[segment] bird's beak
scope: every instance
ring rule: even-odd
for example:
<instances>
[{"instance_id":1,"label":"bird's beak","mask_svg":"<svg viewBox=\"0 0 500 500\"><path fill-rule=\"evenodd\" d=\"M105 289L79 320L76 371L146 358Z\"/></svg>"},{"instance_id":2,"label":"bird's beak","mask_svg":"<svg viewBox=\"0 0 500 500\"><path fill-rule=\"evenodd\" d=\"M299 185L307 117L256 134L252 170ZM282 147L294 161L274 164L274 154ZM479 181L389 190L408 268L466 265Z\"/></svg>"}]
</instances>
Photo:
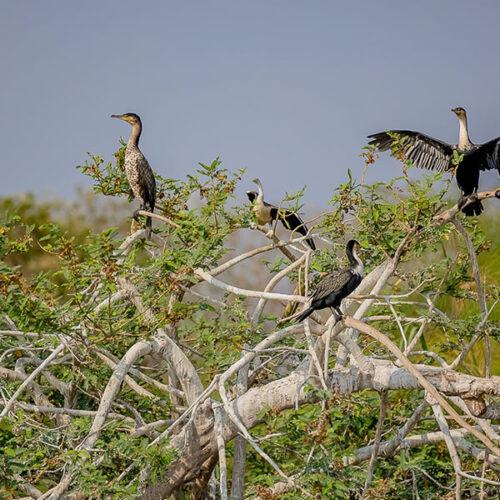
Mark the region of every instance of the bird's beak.
<instances>
[{"instance_id":1,"label":"bird's beak","mask_svg":"<svg viewBox=\"0 0 500 500\"><path fill-rule=\"evenodd\" d=\"M458 108L452 108L451 111L456 114L457 114L458 110Z\"/></svg>"},{"instance_id":2,"label":"bird's beak","mask_svg":"<svg viewBox=\"0 0 500 500\"><path fill-rule=\"evenodd\" d=\"M257 184L261 181L257 178L256 178L252 180L252 182Z\"/></svg>"},{"instance_id":3,"label":"bird's beak","mask_svg":"<svg viewBox=\"0 0 500 500\"><path fill-rule=\"evenodd\" d=\"M111 118L115 118L124 120L123 115L111 115Z\"/></svg>"}]
</instances>

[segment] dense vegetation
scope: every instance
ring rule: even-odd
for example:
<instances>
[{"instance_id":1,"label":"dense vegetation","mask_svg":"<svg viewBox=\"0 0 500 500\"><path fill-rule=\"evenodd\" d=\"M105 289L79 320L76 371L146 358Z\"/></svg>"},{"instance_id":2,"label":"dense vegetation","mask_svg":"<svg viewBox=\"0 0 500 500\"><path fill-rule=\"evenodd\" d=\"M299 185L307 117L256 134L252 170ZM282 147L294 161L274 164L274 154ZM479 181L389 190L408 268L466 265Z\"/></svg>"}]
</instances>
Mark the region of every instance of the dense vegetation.
<instances>
[{"instance_id":1,"label":"dense vegetation","mask_svg":"<svg viewBox=\"0 0 500 500\"><path fill-rule=\"evenodd\" d=\"M156 221L152 241L146 241L142 228L127 237L124 205L98 204L99 210L62 217L59 207L30 200L4 199L0 214L0 395L5 409L0 425L0 490L4 498L70 491L85 497L160 498L176 493L178 498L224 497L226 484L239 499L235 484L244 476L245 498L440 498L454 492L465 496L496 494L500 468L498 428L499 367L500 233L497 200L486 201L486 213L479 219L453 214L442 222L435 218L452 205L445 197L451 180L433 174L410 180L405 163L402 175L389 183L364 185L349 172L345 183L334 189L326 211L311 223L320 249L312 254L297 235L277 234L255 224L248 204L237 203L233 195L239 182L248 182L244 171L228 172L218 159L177 181L158 176L157 212L171 222ZM271 293L279 283L284 292L300 296L313 289L323 274L345 264L344 242L353 236L362 244L366 275L354 298L343 305L348 314L383 333L486 441L480 439L447 412L445 420L441 403L402 369L387 341L375 341L362 327L348 328L343 322L333 326L328 311L302 325L286 319L297 310L297 302L280 297L254 298L248 287ZM97 195L128 197L122 147L112 164L95 155L80 170L93 178ZM364 151L365 168L376 168L373 149ZM240 452L246 436L246 468L232 457ZM285 201L295 208L300 208L300 191ZM242 249L251 231L252 248ZM28 379L19 395L15 391Z\"/></svg>"}]
</instances>

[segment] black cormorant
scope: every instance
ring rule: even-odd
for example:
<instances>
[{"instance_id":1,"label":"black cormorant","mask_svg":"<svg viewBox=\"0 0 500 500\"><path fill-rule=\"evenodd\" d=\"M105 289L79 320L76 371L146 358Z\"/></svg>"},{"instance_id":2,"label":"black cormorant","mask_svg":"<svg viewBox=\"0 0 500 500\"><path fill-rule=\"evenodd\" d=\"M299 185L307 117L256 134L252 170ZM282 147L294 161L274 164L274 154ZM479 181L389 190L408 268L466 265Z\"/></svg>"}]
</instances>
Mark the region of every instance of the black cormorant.
<instances>
[{"instance_id":1,"label":"black cormorant","mask_svg":"<svg viewBox=\"0 0 500 500\"><path fill-rule=\"evenodd\" d=\"M286 209L277 207L268 203L263 200L263 189L260 180L257 178L252 181L257 184L259 192L251 191L247 191L246 193L249 199L254 205L253 209L256 215L259 224L263 225L279 218L285 228L292 231L295 231L305 236L308 234L308 228L298 215L293 211ZM312 238L308 238L305 240L312 250L316 250L315 244Z\"/></svg>"},{"instance_id":2,"label":"black cormorant","mask_svg":"<svg viewBox=\"0 0 500 500\"><path fill-rule=\"evenodd\" d=\"M140 202L140 208L134 212L134 219L138 221L138 210L145 210L153 212L155 207L156 189L156 185L153 172L146 158L139 148L139 140L142 130L142 123L140 117L134 113L127 113L120 115L111 115L112 118L117 118L126 121L132 125L132 132L126 147L124 164L128 181L134 195ZM147 217L146 224L147 238L150 239L152 222L151 217Z\"/></svg>"},{"instance_id":3,"label":"black cormorant","mask_svg":"<svg viewBox=\"0 0 500 500\"><path fill-rule=\"evenodd\" d=\"M406 147L404 153L408 159L412 160L414 166L439 171L452 171L455 167L452 162L454 150L463 155L463 160L459 163L456 173L457 183L462 193L458 203L460 208L469 198L474 199L478 188L480 170L500 169L500 137L491 140L482 144L473 144L470 140L468 132L466 111L461 106L451 110L459 118L459 137L458 144L451 145L418 132L406 130L394 130L373 134L367 137L372 139L368 144L376 145L381 152L391 149L394 140L388 133L397 133ZM468 216L478 215L484 210L481 201L477 200L461 209Z\"/></svg>"},{"instance_id":4,"label":"black cormorant","mask_svg":"<svg viewBox=\"0 0 500 500\"><path fill-rule=\"evenodd\" d=\"M335 271L328 275L320 281L312 297L310 306L301 313L296 321L300 322L307 318L313 311L330 307L337 322L343 314L340 309L341 301L353 292L362 281L364 268L363 263L356 253L359 248L359 243L355 240L349 240L346 246L346 253L351 266Z\"/></svg>"}]
</instances>

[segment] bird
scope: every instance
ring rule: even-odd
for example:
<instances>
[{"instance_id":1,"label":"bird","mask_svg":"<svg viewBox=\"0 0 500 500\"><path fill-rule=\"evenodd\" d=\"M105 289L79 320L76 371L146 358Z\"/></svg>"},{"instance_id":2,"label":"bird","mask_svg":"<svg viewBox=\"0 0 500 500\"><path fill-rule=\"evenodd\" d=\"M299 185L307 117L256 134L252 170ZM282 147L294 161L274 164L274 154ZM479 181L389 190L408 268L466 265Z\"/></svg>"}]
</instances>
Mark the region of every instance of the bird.
<instances>
[{"instance_id":1,"label":"bird","mask_svg":"<svg viewBox=\"0 0 500 500\"><path fill-rule=\"evenodd\" d=\"M456 169L457 184L462 193L458 203L459 208L468 216L480 215L483 210L483 205L476 195L478 187L480 171L496 169L500 172L500 136L482 144L475 144L470 141L467 123L467 115L465 109L461 107L456 107L451 110L457 117L459 121L459 135L458 144L452 145L416 131L404 130L395 130L376 133L368 136L370 145L375 145L381 152L391 149L394 140L391 134L397 133L406 148L404 153L407 159L412 160L414 166L442 172L451 171L455 168L453 161L455 151L464 157ZM463 206L469 199L474 201L466 206Z\"/></svg>"},{"instance_id":2,"label":"bird","mask_svg":"<svg viewBox=\"0 0 500 500\"><path fill-rule=\"evenodd\" d=\"M153 172L146 158L139 148L139 141L142 130L142 123L140 117L134 113L127 113L120 115L111 115L111 117L126 121L132 125L132 132L126 146L124 165L128 181L134 196L140 201L140 208L134 212L133 217L138 222L138 210L145 210L153 212L155 207L156 191L156 184ZM146 235L149 240L151 236L152 221L151 217L146 217Z\"/></svg>"},{"instance_id":3,"label":"bird","mask_svg":"<svg viewBox=\"0 0 500 500\"><path fill-rule=\"evenodd\" d=\"M263 200L263 188L260 180L257 178L252 181L258 186L258 193L254 191L247 191L246 193L251 203L254 203L253 210L256 215L259 224L263 225L267 223L271 223L278 218L286 229L297 232L305 236L308 234L308 228L299 216L294 212L288 209L280 208L270 204ZM305 240L313 251L316 250L316 246L312 238L308 238Z\"/></svg>"},{"instance_id":4,"label":"bird","mask_svg":"<svg viewBox=\"0 0 500 500\"><path fill-rule=\"evenodd\" d=\"M314 311L330 307L335 318L335 323L343 316L340 307L342 300L352 293L362 281L364 270L364 265L357 253L360 247L359 241L352 239L347 242L345 250L351 266L334 271L321 280L318 285L311 298L310 306L301 313L296 322L301 322L309 316Z\"/></svg>"}]
</instances>

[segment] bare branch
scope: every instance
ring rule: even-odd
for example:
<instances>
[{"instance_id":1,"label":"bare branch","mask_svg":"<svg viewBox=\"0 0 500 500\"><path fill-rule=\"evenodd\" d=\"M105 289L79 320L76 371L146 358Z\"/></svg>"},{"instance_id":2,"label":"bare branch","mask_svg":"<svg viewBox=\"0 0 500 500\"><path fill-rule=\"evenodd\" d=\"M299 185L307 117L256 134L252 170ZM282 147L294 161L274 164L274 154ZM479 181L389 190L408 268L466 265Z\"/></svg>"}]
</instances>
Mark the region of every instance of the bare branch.
<instances>
[{"instance_id":1,"label":"bare branch","mask_svg":"<svg viewBox=\"0 0 500 500\"><path fill-rule=\"evenodd\" d=\"M37 375L41 372L64 350L65 346L61 343L26 379L22 382L20 386L5 406L0 414L0 422L2 421L4 416L8 413L18 398L22 393L27 386L34 380Z\"/></svg>"},{"instance_id":2,"label":"bare branch","mask_svg":"<svg viewBox=\"0 0 500 500\"><path fill-rule=\"evenodd\" d=\"M432 220L437 224L441 225L451 221L461 210L463 208L467 206L477 200L482 200L490 198L497 197L498 190L493 191L486 191L477 193L477 199L469 199L460 209L458 203L454 205L454 206L438 215L434 216Z\"/></svg>"},{"instance_id":3,"label":"bare branch","mask_svg":"<svg viewBox=\"0 0 500 500\"><path fill-rule=\"evenodd\" d=\"M281 300L301 302L303 303L307 302L307 298L297 295L290 295L284 294L263 292L243 289L226 284L212 277L211 274L206 272L199 268L194 271L195 275L213 285L228 292L243 296L261 298L272 300Z\"/></svg>"},{"instance_id":4,"label":"bare branch","mask_svg":"<svg viewBox=\"0 0 500 500\"><path fill-rule=\"evenodd\" d=\"M235 439L233 457L233 469L231 479L231 500L243 500L245 485L246 453L246 439L242 436L238 434ZM247 389L249 365L247 364L239 370L237 378L236 389L236 393L238 397L244 394ZM245 343L243 353L247 346Z\"/></svg>"},{"instance_id":5,"label":"bare branch","mask_svg":"<svg viewBox=\"0 0 500 500\"><path fill-rule=\"evenodd\" d=\"M268 293L272 291L276 285L282 279L290 272L297 267L303 263L307 258L311 251L305 253L297 260L286 267L278 273L272 278L264 289L263 293ZM252 317L252 323L256 324L259 320L266 303L266 298L260 298Z\"/></svg>"},{"instance_id":6,"label":"bare branch","mask_svg":"<svg viewBox=\"0 0 500 500\"><path fill-rule=\"evenodd\" d=\"M481 441L490 451L496 455L500 455L500 449L491 440L468 424L454 409L420 373L409 361L397 347L384 335L372 327L350 317L346 317L343 322L348 326L353 327L371 336L386 346L397 358L406 369L414 376L424 389L426 389L453 418L458 423L465 428Z\"/></svg>"},{"instance_id":7,"label":"bare branch","mask_svg":"<svg viewBox=\"0 0 500 500\"><path fill-rule=\"evenodd\" d=\"M156 213L151 212L144 210L140 210L136 213L138 213L138 215L150 217L155 219L160 220L176 228L180 228L180 225L174 222L170 219L166 217Z\"/></svg>"},{"instance_id":8,"label":"bare branch","mask_svg":"<svg viewBox=\"0 0 500 500\"><path fill-rule=\"evenodd\" d=\"M380 391L380 408L379 417L376 430L375 439L369 465L368 472L365 482L362 494L362 498L366 495L371 482L380 444L381 437L383 428L383 424L385 417L388 405L388 395L387 391Z\"/></svg>"},{"instance_id":9,"label":"bare branch","mask_svg":"<svg viewBox=\"0 0 500 500\"><path fill-rule=\"evenodd\" d=\"M442 433L450 455L455 472L455 488L456 492L455 494L456 500L460 500L461 496L461 478L460 474L461 470L461 463L452 437L441 407L434 398L427 394L427 400L431 405L436 420Z\"/></svg>"},{"instance_id":10,"label":"bare branch","mask_svg":"<svg viewBox=\"0 0 500 500\"><path fill-rule=\"evenodd\" d=\"M220 488L221 500L228 500L227 481L227 468L225 444L223 437L223 426L220 407L223 406L218 403L213 402L212 406L215 418L215 432L217 444L219 459Z\"/></svg>"}]
</instances>

